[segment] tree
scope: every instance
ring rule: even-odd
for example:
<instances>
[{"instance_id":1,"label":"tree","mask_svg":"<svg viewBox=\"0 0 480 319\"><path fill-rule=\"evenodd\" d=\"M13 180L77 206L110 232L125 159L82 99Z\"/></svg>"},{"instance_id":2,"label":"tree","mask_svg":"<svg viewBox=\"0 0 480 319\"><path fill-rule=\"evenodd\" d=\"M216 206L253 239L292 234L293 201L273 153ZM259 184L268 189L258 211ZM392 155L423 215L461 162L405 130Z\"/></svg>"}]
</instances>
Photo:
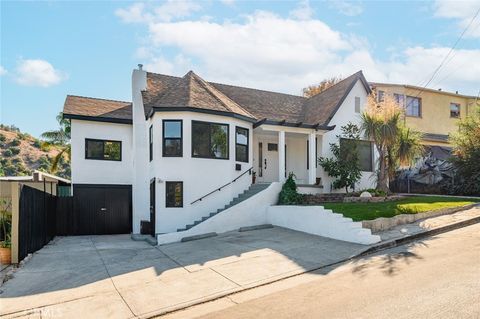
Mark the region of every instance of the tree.
<instances>
[{"instance_id":1,"label":"tree","mask_svg":"<svg viewBox=\"0 0 480 319\"><path fill-rule=\"evenodd\" d=\"M342 135L338 135L339 143L330 143L330 149L334 157L332 158L319 157L318 162L327 173L330 176L335 178L333 185L334 189L345 188L347 194L349 188L354 188L356 182L360 180L361 176L360 163L358 149L358 142L360 139L360 129L357 125L350 123L341 127Z\"/></svg>"},{"instance_id":2,"label":"tree","mask_svg":"<svg viewBox=\"0 0 480 319\"><path fill-rule=\"evenodd\" d=\"M319 84L315 85L312 85L305 88L303 88L303 96L308 98L318 94L324 91L335 84L341 81L343 79L340 77L333 77L322 80Z\"/></svg>"},{"instance_id":3,"label":"tree","mask_svg":"<svg viewBox=\"0 0 480 319\"><path fill-rule=\"evenodd\" d=\"M60 112L56 118L59 124L59 129L45 132L41 136L45 141L46 146L55 145L61 147L60 151L53 159L51 165L50 172L55 173L58 169L59 164L64 156L67 156L68 160L71 161L71 147L70 142L71 128L71 124L69 120L63 118L63 113Z\"/></svg>"},{"instance_id":4,"label":"tree","mask_svg":"<svg viewBox=\"0 0 480 319\"><path fill-rule=\"evenodd\" d=\"M456 192L469 195L480 195L480 106L477 106L477 108L473 114L462 120L458 123L458 131L450 136L450 140L453 145L453 153L454 157L451 158L451 161L454 165L461 180L461 182L457 187Z\"/></svg>"},{"instance_id":5,"label":"tree","mask_svg":"<svg viewBox=\"0 0 480 319\"><path fill-rule=\"evenodd\" d=\"M375 92L368 96L365 110L361 116L361 129L365 136L374 142L378 155L377 188L385 192L389 192L389 178L393 177L395 172L399 167L403 167L411 165L415 159L422 155L424 150L423 145L420 144L421 136L419 132L406 128L402 122L403 114L403 110L390 95L386 95L382 101L378 101Z\"/></svg>"}]
</instances>

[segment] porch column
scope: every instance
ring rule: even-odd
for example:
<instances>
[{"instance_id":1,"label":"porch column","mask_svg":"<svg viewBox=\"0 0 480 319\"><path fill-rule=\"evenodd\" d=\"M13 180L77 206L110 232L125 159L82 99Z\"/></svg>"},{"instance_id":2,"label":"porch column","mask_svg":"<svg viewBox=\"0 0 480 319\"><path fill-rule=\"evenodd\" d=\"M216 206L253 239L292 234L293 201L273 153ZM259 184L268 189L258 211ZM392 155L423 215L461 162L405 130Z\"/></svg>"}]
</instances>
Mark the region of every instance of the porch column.
<instances>
[{"instance_id":1,"label":"porch column","mask_svg":"<svg viewBox=\"0 0 480 319\"><path fill-rule=\"evenodd\" d=\"M279 157L278 162L278 166L279 182L284 182L285 180L285 131L279 131L278 134L278 155Z\"/></svg>"},{"instance_id":2,"label":"porch column","mask_svg":"<svg viewBox=\"0 0 480 319\"><path fill-rule=\"evenodd\" d=\"M316 155L316 134L314 133L310 133L308 138L309 142L309 161L308 180L308 184L312 184L311 185L315 184L316 180L316 160L317 162Z\"/></svg>"}]
</instances>

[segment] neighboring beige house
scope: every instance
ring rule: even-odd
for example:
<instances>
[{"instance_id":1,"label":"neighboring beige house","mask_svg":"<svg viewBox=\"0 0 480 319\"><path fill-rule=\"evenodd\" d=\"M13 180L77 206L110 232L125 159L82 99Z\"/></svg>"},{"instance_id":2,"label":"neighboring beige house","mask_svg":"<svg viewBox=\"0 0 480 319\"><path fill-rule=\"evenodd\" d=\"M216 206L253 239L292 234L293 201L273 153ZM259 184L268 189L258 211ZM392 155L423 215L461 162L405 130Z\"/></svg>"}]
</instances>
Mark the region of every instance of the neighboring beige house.
<instances>
[{"instance_id":1,"label":"neighboring beige house","mask_svg":"<svg viewBox=\"0 0 480 319\"><path fill-rule=\"evenodd\" d=\"M474 110L476 106L480 106L480 101L479 97L471 96L439 90L427 89L415 86L402 84L391 84L370 82L371 87L377 91L378 98L382 99L385 94L391 95L402 106L406 108L404 121L405 120L407 126L424 133L424 145L450 147L448 140L448 135L457 130L457 124L460 118L464 118Z\"/></svg>"}]
</instances>

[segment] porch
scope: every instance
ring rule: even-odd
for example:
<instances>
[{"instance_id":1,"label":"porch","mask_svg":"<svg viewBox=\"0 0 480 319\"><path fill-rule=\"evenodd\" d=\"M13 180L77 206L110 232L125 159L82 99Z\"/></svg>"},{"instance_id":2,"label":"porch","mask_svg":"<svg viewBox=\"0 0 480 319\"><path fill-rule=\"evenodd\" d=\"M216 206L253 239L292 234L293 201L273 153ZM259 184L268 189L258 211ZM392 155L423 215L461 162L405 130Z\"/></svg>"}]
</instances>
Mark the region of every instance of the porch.
<instances>
[{"instance_id":1,"label":"porch","mask_svg":"<svg viewBox=\"0 0 480 319\"><path fill-rule=\"evenodd\" d=\"M276 125L262 125L255 128L253 132L253 166L257 177L257 181L261 183L272 182L282 182L287 178L289 173L295 174L297 184L302 188L308 188L313 192L321 192L323 171L317 164L317 158L321 155L323 136L327 131L320 130L313 128L291 127Z\"/></svg>"}]
</instances>

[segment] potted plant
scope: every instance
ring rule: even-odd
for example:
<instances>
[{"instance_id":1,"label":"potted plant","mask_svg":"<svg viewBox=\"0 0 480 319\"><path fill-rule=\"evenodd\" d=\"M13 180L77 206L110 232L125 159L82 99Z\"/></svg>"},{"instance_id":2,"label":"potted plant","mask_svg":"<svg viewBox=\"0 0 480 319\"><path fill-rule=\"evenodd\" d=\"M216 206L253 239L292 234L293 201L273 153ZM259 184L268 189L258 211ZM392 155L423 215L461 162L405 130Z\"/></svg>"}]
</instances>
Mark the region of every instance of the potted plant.
<instances>
[{"instance_id":1,"label":"potted plant","mask_svg":"<svg viewBox=\"0 0 480 319\"><path fill-rule=\"evenodd\" d=\"M0 235L1 233L0 242L0 264L11 264L11 230L12 214L10 208L11 207L10 202L5 199L0 199Z\"/></svg>"},{"instance_id":2,"label":"potted plant","mask_svg":"<svg viewBox=\"0 0 480 319\"><path fill-rule=\"evenodd\" d=\"M255 184L256 180L256 173L254 170L252 173L252 184Z\"/></svg>"}]
</instances>

